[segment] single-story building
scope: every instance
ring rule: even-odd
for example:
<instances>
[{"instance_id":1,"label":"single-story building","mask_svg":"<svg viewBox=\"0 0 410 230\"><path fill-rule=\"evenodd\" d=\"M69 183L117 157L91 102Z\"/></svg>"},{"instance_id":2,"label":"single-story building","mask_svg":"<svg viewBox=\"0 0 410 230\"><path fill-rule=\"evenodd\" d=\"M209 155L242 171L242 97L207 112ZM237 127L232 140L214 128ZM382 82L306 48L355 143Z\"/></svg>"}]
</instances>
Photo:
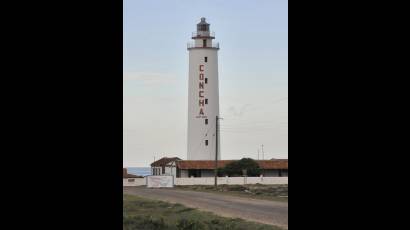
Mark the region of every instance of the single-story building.
<instances>
[{"instance_id":1,"label":"single-story building","mask_svg":"<svg viewBox=\"0 0 410 230\"><path fill-rule=\"evenodd\" d=\"M133 182L135 179L136 178L144 178L141 176L134 175L132 174L128 174L127 169L125 168L123 168L123 181L125 180L129 182Z\"/></svg>"},{"instance_id":2,"label":"single-story building","mask_svg":"<svg viewBox=\"0 0 410 230\"><path fill-rule=\"evenodd\" d=\"M211 160L182 160L179 158L175 157L173 158L163 158L151 164L152 170L152 175L173 175L178 178L183 177L214 177L215 161ZM259 165L262 170L262 175L266 177L288 177L288 159L273 159L271 160L255 160ZM217 168L223 168L228 164L237 160L218 160Z\"/></svg>"},{"instance_id":3,"label":"single-story building","mask_svg":"<svg viewBox=\"0 0 410 230\"><path fill-rule=\"evenodd\" d=\"M205 160L188 160L186 161L180 161L176 162L177 164L177 177L213 177L215 168L215 161ZM276 159L274 160L255 160L259 165L262 170L262 175L266 177L288 177L288 159ZM219 168L223 168L228 164L236 160L219 160L217 166Z\"/></svg>"},{"instance_id":4,"label":"single-story building","mask_svg":"<svg viewBox=\"0 0 410 230\"><path fill-rule=\"evenodd\" d=\"M175 176L177 175L176 164L177 161L181 161L181 159L177 157L175 157L169 158L165 157L156 161L151 164L151 174L154 175L171 175Z\"/></svg>"}]
</instances>

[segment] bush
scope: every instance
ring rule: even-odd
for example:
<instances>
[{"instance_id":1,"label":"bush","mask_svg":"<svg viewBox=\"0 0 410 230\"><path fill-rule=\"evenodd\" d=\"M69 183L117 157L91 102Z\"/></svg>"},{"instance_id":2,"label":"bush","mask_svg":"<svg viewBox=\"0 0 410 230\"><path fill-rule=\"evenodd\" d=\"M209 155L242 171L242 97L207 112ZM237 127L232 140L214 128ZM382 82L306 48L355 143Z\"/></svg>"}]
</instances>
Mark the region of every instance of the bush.
<instances>
[{"instance_id":1,"label":"bush","mask_svg":"<svg viewBox=\"0 0 410 230\"><path fill-rule=\"evenodd\" d=\"M224 168L220 169L222 174L230 176L243 176L243 171L246 170L246 175L249 176L260 176L261 172L261 170L258 163L254 160L250 158L244 158L240 160L232 162L231 163L226 165Z\"/></svg>"},{"instance_id":2,"label":"bush","mask_svg":"<svg viewBox=\"0 0 410 230\"><path fill-rule=\"evenodd\" d=\"M195 220L180 219L177 223L177 229L182 230L201 230L205 229L205 225L200 222Z\"/></svg>"},{"instance_id":3,"label":"bush","mask_svg":"<svg viewBox=\"0 0 410 230\"><path fill-rule=\"evenodd\" d=\"M124 216L123 219L123 226L124 230L138 229L141 230L158 230L167 229L168 227L165 223L164 219L163 218L157 219L155 219L149 216L142 217L138 216L132 216L134 217L128 216Z\"/></svg>"},{"instance_id":4,"label":"bush","mask_svg":"<svg viewBox=\"0 0 410 230\"><path fill-rule=\"evenodd\" d=\"M228 187L228 190L231 191L245 191L246 189L247 188L241 185L232 185Z\"/></svg>"}]
</instances>

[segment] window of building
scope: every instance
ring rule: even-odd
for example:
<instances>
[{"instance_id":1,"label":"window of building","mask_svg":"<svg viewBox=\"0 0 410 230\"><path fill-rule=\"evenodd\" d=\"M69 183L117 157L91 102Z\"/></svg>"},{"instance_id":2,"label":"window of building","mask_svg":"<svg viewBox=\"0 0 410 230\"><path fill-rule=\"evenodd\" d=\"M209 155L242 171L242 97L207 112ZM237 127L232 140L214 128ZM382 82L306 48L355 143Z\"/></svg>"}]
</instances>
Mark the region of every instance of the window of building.
<instances>
[{"instance_id":1,"label":"window of building","mask_svg":"<svg viewBox=\"0 0 410 230\"><path fill-rule=\"evenodd\" d=\"M203 47L207 47L207 40L205 38L203 41Z\"/></svg>"},{"instance_id":2,"label":"window of building","mask_svg":"<svg viewBox=\"0 0 410 230\"><path fill-rule=\"evenodd\" d=\"M135 179L128 179L128 182L135 182Z\"/></svg>"},{"instance_id":3,"label":"window of building","mask_svg":"<svg viewBox=\"0 0 410 230\"><path fill-rule=\"evenodd\" d=\"M207 126L208 122L208 119L205 119L205 123Z\"/></svg>"},{"instance_id":4,"label":"window of building","mask_svg":"<svg viewBox=\"0 0 410 230\"><path fill-rule=\"evenodd\" d=\"M209 83L208 82L208 78L205 78L205 84Z\"/></svg>"},{"instance_id":5,"label":"window of building","mask_svg":"<svg viewBox=\"0 0 410 230\"><path fill-rule=\"evenodd\" d=\"M207 57L206 58L205 56L204 61L207 62Z\"/></svg>"},{"instance_id":6,"label":"window of building","mask_svg":"<svg viewBox=\"0 0 410 230\"><path fill-rule=\"evenodd\" d=\"M205 104L208 104L208 99L205 99Z\"/></svg>"},{"instance_id":7,"label":"window of building","mask_svg":"<svg viewBox=\"0 0 410 230\"><path fill-rule=\"evenodd\" d=\"M208 140L205 140L205 145L208 146Z\"/></svg>"}]
</instances>

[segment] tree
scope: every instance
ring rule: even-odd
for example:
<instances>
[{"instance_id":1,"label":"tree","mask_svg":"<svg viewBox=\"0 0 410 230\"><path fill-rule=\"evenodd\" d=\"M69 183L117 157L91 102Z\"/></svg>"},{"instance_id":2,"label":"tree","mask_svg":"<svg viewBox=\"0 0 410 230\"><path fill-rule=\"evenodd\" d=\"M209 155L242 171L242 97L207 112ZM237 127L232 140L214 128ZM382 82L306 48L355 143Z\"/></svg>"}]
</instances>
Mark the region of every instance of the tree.
<instances>
[{"instance_id":1,"label":"tree","mask_svg":"<svg viewBox=\"0 0 410 230\"><path fill-rule=\"evenodd\" d=\"M247 176L258 176L261 174L261 170L258 163L254 160L250 158L244 158L240 160L232 162L228 164L223 168L221 169L221 173L222 173L229 176L243 176L245 171Z\"/></svg>"}]
</instances>

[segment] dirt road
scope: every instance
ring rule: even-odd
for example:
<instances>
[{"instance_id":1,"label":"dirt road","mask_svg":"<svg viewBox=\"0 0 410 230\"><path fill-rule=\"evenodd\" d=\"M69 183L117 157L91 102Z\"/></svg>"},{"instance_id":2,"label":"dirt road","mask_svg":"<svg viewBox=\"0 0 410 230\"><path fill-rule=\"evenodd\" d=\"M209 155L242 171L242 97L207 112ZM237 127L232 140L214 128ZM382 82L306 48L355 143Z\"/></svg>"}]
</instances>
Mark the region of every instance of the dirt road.
<instances>
[{"instance_id":1,"label":"dirt road","mask_svg":"<svg viewBox=\"0 0 410 230\"><path fill-rule=\"evenodd\" d=\"M143 187L124 187L122 191L126 194L131 194L143 197L165 201L173 203L179 203L189 207L212 212L221 216L246 219L246 220L279 226L288 229L288 202L280 202L261 200L209 193L192 191L185 191L174 189L151 189Z\"/></svg>"}]
</instances>

